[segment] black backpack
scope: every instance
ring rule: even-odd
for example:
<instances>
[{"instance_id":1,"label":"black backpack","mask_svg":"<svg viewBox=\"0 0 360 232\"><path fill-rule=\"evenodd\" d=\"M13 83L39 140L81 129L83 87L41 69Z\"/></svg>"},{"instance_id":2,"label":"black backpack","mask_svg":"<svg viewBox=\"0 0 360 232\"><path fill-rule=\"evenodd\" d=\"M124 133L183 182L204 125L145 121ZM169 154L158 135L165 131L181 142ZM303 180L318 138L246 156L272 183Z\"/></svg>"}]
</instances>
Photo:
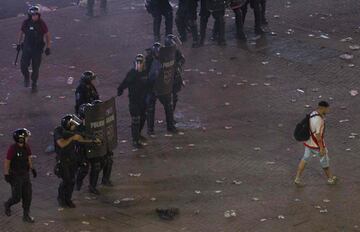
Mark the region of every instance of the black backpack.
<instances>
[{"instance_id":1,"label":"black backpack","mask_svg":"<svg viewBox=\"0 0 360 232\"><path fill-rule=\"evenodd\" d=\"M310 118L312 118L318 116L319 116L319 114L315 114L311 116L308 113L305 118L299 123L296 126L294 133L294 137L297 141L302 142L304 142L310 139L311 134L310 129Z\"/></svg>"}]
</instances>

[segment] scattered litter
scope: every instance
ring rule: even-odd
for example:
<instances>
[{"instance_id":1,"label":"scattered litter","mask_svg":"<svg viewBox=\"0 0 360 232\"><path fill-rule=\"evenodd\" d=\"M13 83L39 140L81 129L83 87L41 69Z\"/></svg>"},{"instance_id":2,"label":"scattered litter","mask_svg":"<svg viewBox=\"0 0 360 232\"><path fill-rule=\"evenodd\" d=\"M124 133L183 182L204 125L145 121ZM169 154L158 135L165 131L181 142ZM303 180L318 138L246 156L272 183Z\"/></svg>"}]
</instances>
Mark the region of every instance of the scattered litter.
<instances>
[{"instance_id":1,"label":"scattered litter","mask_svg":"<svg viewBox=\"0 0 360 232\"><path fill-rule=\"evenodd\" d=\"M218 190L214 191L214 193L218 194L222 192L221 190Z\"/></svg>"},{"instance_id":2,"label":"scattered litter","mask_svg":"<svg viewBox=\"0 0 360 232\"><path fill-rule=\"evenodd\" d=\"M58 210L59 212L64 211L64 208L58 208Z\"/></svg>"},{"instance_id":3,"label":"scattered litter","mask_svg":"<svg viewBox=\"0 0 360 232\"><path fill-rule=\"evenodd\" d=\"M195 190L196 195L197 194L201 194L201 191L197 190Z\"/></svg>"},{"instance_id":4,"label":"scattered litter","mask_svg":"<svg viewBox=\"0 0 360 232\"><path fill-rule=\"evenodd\" d=\"M259 201L259 198L255 197L251 199L254 201Z\"/></svg>"},{"instance_id":5,"label":"scattered litter","mask_svg":"<svg viewBox=\"0 0 360 232\"><path fill-rule=\"evenodd\" d=\"M163 136L168 137L173 137L173 135L168 133L167 133Z\"/></svg>"},{"instance_id":6,"label":"scattered litter","mask_svg":"<svg viewBox=\"0 0 360 232\"><path fill-rule=\"evenodd\" d=\"M262 64L265 65L269 64L269 62L267 61L263 61Z\"/></svg>"},{"instance_id":7,"label":"scattered litter","mask_svg":"<svg viewBox=\"0 0 360 232\"><path fill-rule=\"evenodd\" d=\"M254 150L256 151L260 151L262 149L259 147L255 147Z\"/></svg>"},{"instance_id":8,"label":"scattered litter","mask_svg":"<svg viewBox=\"0 0 360 232\"><path fill-rule=\"evenodd\" d=\"M90 223L86 221L82 221L82 224L86 225L90 225Z\"/></svg>"},{"instance_id":9,"label":"scattered litter","mask_svg":"<svg viewBox=\"0 0 360 232\"><path fill-rule=\"evenodd\" d=\"M188 144L189 147L194 147L196 145L194 144Z\"/></svg>"},{"instance_id":10,"label":"scattered litter","mask_svg":"<svg viewBox=\"0 0 360 232\"><path fill-rule=\"evenodd\" d=\"M304 94L305 92L305 91L301 89L297 89L298 92Z\"/></svg>"},{"instance_id":11,"label":"scattered litter","mask_svg":"<svg viewBox=\"0 0 360 232\"><path fill-rule=\"evenodd\" d=\"M74 79L71 75L69 78L68 76L67 83L68 85L72 85L74 80Z\"/></svg>"},{"instance_id":12,"label":"scattered litter","mask_svg":"<svg viewBox=\"0 0 360 232\"><path fill-rule=\"evenodd\" d=\"M228 210L224 212L224 217L227 218L236 217L237 215L235 210Z\"/></svg>"},{"instance_id":13,"label":"scattered litter","mask_svg":"<svg viewBox=\"0 0 360 232\"><path fill-rule=\"evenodd\" d=\"M339 120L339 123L349 122L351 120L347 119L341 119L343 120Z\"/></svg>"},{"instance_id":14,"label":"scattered litter","mask_svg":"<svg viewBox=\"0 0 360 232\"><path fill-rule=\"evenodd\" d=\"M232 183L236 185L239 185L243 183L242 181L237 180L233 180L233 182Z\"/></svg>"},{"instance_id":15,"label":"scattered litter","mask_svg":"<svg viewBox=\"0 0 360 232\"><path fill-rule=\"evenodd\" d=\"M154 197L150 198L150 201L154 201L158 200Z\"/></svg>"},{"instance_id":16,"label":"scattered litter","mask_svg":"<svg viewBox=\"0 0 360 232\"><path fill-rule=\"evenodd\" d=\"M228 130L232 129L232 126L225 126L225 129Z\"/></svg>"},{"instance_id":17,"label":"scattered litter","mask_svg":"<svg viewBox=\"0 0 360 232\"><path fill-rule=\"evenodd\" d=\"M349 92L351 96L357 96L359 94L358 91L359 90L352 90Z\"/></svg>"},{"instance_id":18,"label":"scattered litter","mask_svg":"<svg viewBox=\"0 0 360 232\"><path fill-rule=\"evenodd\" d=\"M324 214L328 213L328 210L327 209L323 209L319 211L320 213Z\"/></svg>"},{"instance_id":19,"label":"scattered litter","mask_svg":"<svg viewBox=\"0 0 360 232\"><path fill-rule=\"evenodd\" d=\"M344 60L350 60L354 58L354 56L350 54L346 53L339 56L339 57Z\"/></svg>"},{"instance_id":20,"label":"scattered litter","mask_svg":"<svg viewBox=\"0 0 360 232\"><path fill-rule=\"evenodd\" d=\"M273 36L277 36L277 33L275 32L270 32L270 35Z\"/></svg>"},{"instance_id":21,"label":"scattered litter","mask_svg":"<svg viewBox=\"0 0 360 232\"><path fill-rule=\"evenodd\" d=\"M121 201L133 201L136 199L129 197L121 199Z\"/></svg>"},{"instance_id":22,"label":"scattered litter","mask_svg":"<svg viewBox=\"0 0 360 232\"><path fill-rule=\"evenodd\" d=\"M141 175L141 173L129 173L128 175L131 177L140 177Z\"/></svg>"},{"instance_id":23,"label":"scattered litter","mask_svg":"<svg viewBox=\"0 0 360 232\"><path fill-rule=\"evenodd\" d=\"M348 37L343 39L339 40L342 42L349 42L353 40L353 38L352 37Z\"/></svg>"},{"instance_id":24,"label":"scattered litter","mask_svg":"<svg viewBox=\"0 0 360 232\"><path fill-rule=\"evenodd\" d=\"M226 106L230 106L230 103L229 102L225 102L224 105Z\"/></svg>"},{"instance_id":25,"label":"scattered litter","mask_svg":"<svg viewBox=\"0 0 360 232\"><path fill-rule=\"evenodd\" d=\"M259 84L257 83L251 83L250 86L257 86Z\"/></svg>"},{"instance_id":26,"label":"scattered litter","mask_svg":"<svg viewBox=\"0 0 360 232\"><path fill-rule=\"evenodd\" d=\"M268 165L274 165L276 163L274 162L270 161L265 163Z\"/></svg>"},{"instance_id":27,"label":"scattered litter","mask_svg":"<svg viewBox=\"0 0 360 232\"><path fill-rule=\"evenodd\" d=\"M264 222L268 220L264 218L259 220L261 221L259 222Z\"/></svg>"},{"instance_id":28,"label":"scattered litter","mask_svg":"<svg viewBox=\"0 0 360 232\"><path fill-rule=\"evenodd\" d=\"M360 50L360 45L351 45L348 47L352 50Z\"/></svg>"},{"instance_id":29,"label":"scattered litter","mask_svg":"<svg viewBox=\"0 0 360 232\"><path fill-rule=\"evenodd\" d=\"M120 200L116 200L112 203L116 204L120 204L121 201Z\"/></svg>"},{"instance_id":30,"label":"scattered litter","mask_svg":"<svg viewBox=\"0 0 360 232\"><path fill-rule=\"evenodd\" d=\"M325 203L329 203L331 201L328 199L324 199L323 202Z\"/></svg>"},{"instance_id":31,"label":"scattered litter","mask_svg":"<svg viewBox=\"0 0 360 232\"><path fill-rule=\"evenodd\" d=\"M278 219L283 220L286 218L282 215L280 215L279 214Z\"/></svg>"},{"instance_id":32,"label":"scattered litter","mask_svg":"<svg viewBox=\"0 0 360 232\"><path fill-rule=\"evenodd\" d=\"M316 209L321 209L321 206L317 205L313 207Z\"/></svg>"},{"instance_id":33,"label":"scattered litter","mask_svg":"<svg viewBox=\"0 0 360 232\"><path fill-rule=\"evenodd\" d=\"M176 150L180 150L184 148L183 147L177 146L175 148Z\"/></svg>"},{"instance_id":34,"label":"scattered litter","mask_svg":"<svg viewBox=\"0 0 360 232\"><path fill-rule=\"evenodd\" d=\"M348 67L353 68L351 67L355 67L355 64L348 64Z\"/></svg>"},{"instance_id":35,"label":"scattered litter","mask_svg":"<svg viewBox=\"0 0 360 232\"><path fill-rule=\"evenodd\" d=\"M286 33L289 35L294 34L295 31L292 29L288 29Z\"/></svg>"},{"instance_id":36,"label":"scattered litter","mask_svg":"<svg viewBox=\"0 0 360 232\"><path fill-rule=\"evenodd\" d=\"M330 39L330 37L326 35L323 34L319 36L319 38L326 39Z\"/></svg>"},{"instance_id":37,"label":"scattered litter","mask_svg":"<svg viewBox=\"0 0 360 232\"><path fill-rule=\"evenodd\" d=\"M301 200L297 198L293 200L296 202L300 202Z\"/></svg>"},{"instance_id":38,"label":"scattered litter","mask_svg":"<svg viewBox=\"0 0 360 232\"><path fill-rule=\"evenodd\" d=\"M271 86L271 83L264 83L264 86Z\"/></svg>"},{"instance_id":39,"label":"scattered litter","mask_svg":"<svg viewBox=\"0 0 360 232\"><path fill-rule=\"evenodd\" d=\"M347 148L346 151L351 151L351 148Z\"/></svg>"},{"instance_id":40,"label":"scattered litter","mask_svg":"<svg viewBox=\"0 0 360 232\"><path fill-rule=\"evenodd\" d=\"M182 132L178 132L178 135L184 135L186 133Z\"/></svg>"},{"instance_id":41,"label":"scattered litter","mask_svg":"<svg viewBox=\"0 0 360 232\"><path fill-rule=\"evenodd\" d=\"M211 62L216 63L219 61L215 59L211 59Z\"/></svg>"}]
</instances>

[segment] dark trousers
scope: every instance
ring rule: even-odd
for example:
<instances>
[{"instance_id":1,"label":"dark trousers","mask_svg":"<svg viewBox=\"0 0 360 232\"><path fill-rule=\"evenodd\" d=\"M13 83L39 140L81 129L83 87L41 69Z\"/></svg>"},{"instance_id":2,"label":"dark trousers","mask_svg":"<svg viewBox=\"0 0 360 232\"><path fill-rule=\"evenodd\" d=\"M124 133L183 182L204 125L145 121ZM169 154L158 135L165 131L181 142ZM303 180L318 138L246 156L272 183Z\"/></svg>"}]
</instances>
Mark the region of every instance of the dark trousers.
<instances>
[{"instance_id":1,"label":"dark trousers","mask_svg":"<svg viewBox=\"0 0 360 232\"><path fill-rule=\"evenodd\" d=\"M113 152L111 152L109 151L104 158L103 163L103 173L102 182L103 184L110 183L110 180L112 171L113 161L112 156L113 158Z\"/></svg>"},{"instance_id":2,"label":"dark trousers","mask_svg":"<svg viewBox=\"0 0 360 232\"><path fill-rule=\"evenodd\" d=\"M78 168L76 178L76 189L79 191L81 188L83 184L83 182L85 178L88 174L89 172L90 164L87 160L83 160L78 163Z\"/></svg>"},{"instance_id":3,"label":"dark trousers","mask_svg":"<svg viewBox=\"0 0 360 232\"><path fill-rule=\"evenodd\" d=\"M255 29L260 29L261 27L262 20L261 13L260 0L248 0L241 8L242 12L243 22L245 22L246 15L247 13L248 6L250 3L250 7L254 10L255 22Z\"/></svg>"},{"instance_id":4,"label":"dark trousers","mask_svg":"<svg viewBox=\"0 0 360 232\"><path fill-rule=\"evenodd\" d=\"M151 94L148 99L147 114L147 122L148 132L154 132L155 112L156 100L159 99L160 103L163 105L166 117L167 129L171 131L174 127L174 118L173 111L172 98L171 94L168 94L159 96L155 96L155 94Z\"/></svg>"},{"instance_id":5,"label":"dark trousers","mask_svg":"<svg viewBox=\"0 0 360 232\"><path fill-rule=\"evenodd\" d=\"M26 176L12 176L11 187L12 194L11 196L6 203L9 207L18 203L22 200L22 206L25 214L29 213L31 203L32 199L32 186L29 175L24 175Z\"/></svg>"},{"instance_id":6,"label":"dark trousers","mask_svg":"<svg viewBox=\"0 0 360 232\"><path fill-rule=\"evenodd\" d=\"M132 138L134 142L138 142L140 138L141 132L144 126L146 119L146 104L145 102L140 104L138 103L130 103L129 105L129 109L131 117L131 128Z\"/></svg>"},{"instance_id":7,"label":"dark trousers","mask_svg":"<svg viewBox=\"0 0 360 232\"><path fill-rule=\"evenodd\" d=\"M88 0L87 7L88 13L91 15L93 15L93 12L95 0ZM100 7L102 10L106 10L107 8L107 0L101 0L100 5Z\"/></svg>"},{"instance_id":8,"label":"dark trousers","mask_svg":"<svg viewBox=\"0 0 360 232\"><path fill-rule=\"evenodd\" d=\"M243 30L243 19L241 7L240 7L233 9L234 15L235 13L235 18L236 32L237 38L242 39L246 37ZM214 22L213 33L213 37L214 39L218 39L219 33L219 28L218 21L216 21Z\"/></svg>"},{"instance_id":9,"label":"dark trousers","mask_svg":"<svg viewBox=\"0 0 360 232\"><path fill-rule=\"evenodd\" d=\"M260 0L261 14L261 19L263 24L267 24L266 15L266 0Z\"/></svg>"},{"instance_id":10,"label":"dark trousers","mask_svg":"<svg viewBox=\"0 0 360 232\"><path fill-rule=\"evenodd\" d=\"M77 163L75 162L62 162L60 168L60 176L62 180L62 181L59 186L58 191L58 200L64 203L68 203L71 202L74 189L76 175L77 167Z\"/></svg>"},{"instance_id":11,"label":"dark trousers","mask_svg":"<svg viewBox=\"0 0 360 232\"><path fill-rule=\"evenodd\" d=\"M210 17L211 14L215 20L215 24L218 29L219 34L218 39L217 37L219 43L225 42L225 19L224 21L225 10L211 12L205 9L202 9L200 13L200 42L203 44L205 40L206 36L206 31L209 17Z\"/></svg>"},{"instance_id":12,"label":"dark trousers","mask_svg":"<svg viewBox=\"0 0 360 232\"><path fill-rule=\"evenodd\" d=\"M42 57L42 50L38 51L32 51L26 50L24 47L21 59L21 71L24 77L25 82L29 82L30 80L29 67L31 62L32 68L32 73L31 75L32 85L35 86L37 85L37 81L39 76L39 71L41 63Z\"/></svg>"},{"instance_id":13,"label":"dark trousers","mask_svg":"<svg viewBox=\"0 0 360 232\"><path fill-rule=\"evenodd\" d=\"M166 7L161 7L157 8L152 11L153 23L153 30L155 43L160 41L160 31L162 19L162 16L164 16L165 20L165 31L166 35L171 34L172 34L173 30L173 14L171 6L170 5Z\"/></svg>"},{"instance_id":14,"label":"dark trousers","mask_svg":"<svg viewBox=\"0 0 360 232\"><path fill-rule=\"evenodd\" d=\"M91 168L90 169L89 184L90 188L96 189L97 183L98 183L99 175L103 167L103 157L96 157L98 158L94 158L90 159L90 164Z\"/></svg>"},{"instance_id":15,"label":"dark trousers","mask_svg":"<svg viewBox=\"0 0 360 232\"><path fill-rule=\"evenodd\" d=\"M177 27L178 33L179 31L181 41L184 42L187 40L187 29L189 28L191 32L193 40L194 43L198 42L198 29L196 21L196 12L194 16L189 16L188 12L184 12L184 10L178 10L176 15L175 22Z\"/></svg>"}]
</instances>

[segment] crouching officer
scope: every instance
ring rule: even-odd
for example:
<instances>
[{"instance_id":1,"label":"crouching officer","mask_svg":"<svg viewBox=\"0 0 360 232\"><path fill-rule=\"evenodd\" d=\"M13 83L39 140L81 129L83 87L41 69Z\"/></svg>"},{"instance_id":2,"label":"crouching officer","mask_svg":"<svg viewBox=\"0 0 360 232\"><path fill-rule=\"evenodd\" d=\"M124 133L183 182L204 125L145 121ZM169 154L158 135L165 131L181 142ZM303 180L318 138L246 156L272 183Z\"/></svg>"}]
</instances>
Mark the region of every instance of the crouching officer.
<instances>
[{"instance_id":1,"label":"crouching officer","mask_svg":"<svg viewBox=\"0 0 360 232\"><path fill-rule=\"evenodd\" d=\"M118 88L118 96L122 96L124 89L128 88L129 104L129 110L131 117L131 129L133 144L134 148L141 148L142 146L141 140L143 141L146 139L140 134L143 128L146 120L146 97L148 92L148 88L149 84L148 77L145 67L145 58L143 54L138 54L135 59L134 63L134 67L127 73L126 78L122 82Z\"/></svg>"},{"instance_id":2,"label":"crouching officer","mask_svg":"<svg viewBox=\"0 0 360 232\"><path fill-rule=\"evenodd\" d=\"M7 216L11 216L11 206L17 204L22 200L23 212L23 222L33 223L34 219L29 216L31 202L32 200L32 187L29 172L32 171L33 177L36 178L37 174L35 170L32 165L31 156L31 150L28 144L28 139L31 135L30 131L24 128L20 128L13 132L13 138L15 143L9 147L5 161L4 167L4 171L5 179L11 186L12 191L12 195L9 200L4 203L5 209L5 213Z\"/></svg>"},{"instance_id":3,"label":"crouching officer","mask_svg":"<svg viewBox=\"0 0 360 232\"><path fill-rule=\"evenodd\" d=\"M81 124L80 120L74 115L69 114L62 118L61 122L61 126L57 127L54 131L55 152L57 153L57 164L55 168L55 173L62 181L59 186L58 191L58 200L59 206L64 207L74 208L76 207L72 200L72 194L74 189L76 172L78 167L77 162L76 143L95 143L98 141L84 139L81 135L77 134L77 127Z\"/></svg>"},{"instance_id":4,"label":"crouching officer","mask_svg":"<svg viewBox=\"0 0 360 232\"><path fill-rule=\"evenodd\" d=\"M40 8L37 6L31 6L28 11L28 18L23 22L19 36L16 50L18 51L22 50L21 65L21 71L24 77L24 83L25 87L30 87L30 78L29 69L30 63L32 66L32 72L31 76L32 84L32 93L37 92L37 83L39 74L39 70L41 62L43 50L45 45L44 36L46 40L46 44L45 55L50 55L50 35L46 23L41 19Z\"/></svg>"},{"instance_id":5,"label":"crouching officer","mask_svg":"<svg viewBox=\"0 0 360 232\"><path fill-rule=\"evenodd\" d=\"M82 104L91 103L96 100L99 100L99 95L94 85L93 81L97 78L94 72L90 71L85 71L82 75L78 86L76 89L75 96L76 100L75 105L75 110L76 114L78 114L79 108Z\"/></svg>"}]
</instances>

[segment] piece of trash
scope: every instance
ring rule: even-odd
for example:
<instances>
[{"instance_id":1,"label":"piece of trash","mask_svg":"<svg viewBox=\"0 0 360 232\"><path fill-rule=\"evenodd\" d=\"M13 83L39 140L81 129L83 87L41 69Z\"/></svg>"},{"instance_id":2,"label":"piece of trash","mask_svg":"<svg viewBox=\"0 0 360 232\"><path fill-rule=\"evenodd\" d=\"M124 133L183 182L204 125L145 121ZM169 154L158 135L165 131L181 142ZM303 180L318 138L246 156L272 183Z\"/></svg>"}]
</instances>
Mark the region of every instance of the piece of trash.
<instances>
[{"instance_id":1,"label":"piece of trash","mask_svg":"<svg viewBox=\"0 0 360 232\"><path fill-rule=\"evenodd\" d=\"M236 217L237 215L235 210L228 210L224 212L224 217L227 218Z\"/></svg>"},{"instance_id":2,"label":"piece of trash","mask_svg":"<svg viewBox=\"0 0 360 232\"><path fill-rule=\"evenodd\" d=\"M323 209L319 211L320 213L324 214L328 213L328 210L327 209Z\"/></svg>"},{"instance_id":3,"label":"piece of trash","mask_svg":"<svg viewBox=\"0 0 360 232\"><path fill-rule=\"evenodd\" d=\"M74 80L74 79L71 75L69 78L68 76L67 83L68 85L72 85Z\"/></svg>"},{"instance_id":4,"label":"piece of trash","mask_svg":"<svg viewBox=\"0 0 360 232\"><path fill-rule=\"evenodd\" d=\"M222 192L221 190L218 190L214 191L216 194L218 194Z\"/></svg>"},{"instance_id":5,"label":"piece of trash","mask_svg":"<svg viewBox=\"0 0 360 232\"><path fill-rule=\"evenodd\" d=\"M211 62L216 63L219 61L215 59L211 59Z\"/></svg>"},{"instance_id":6,"label":"piece of trash","mask_svg":"<svg viewBox=\"0 0 360 232\"><path fill-rule=\"evenodd\" d=\"M326 39L330 39L330 37L326 35L323 35L323 34L319 36L319 38Z\"/></svg>"},{"instance_id":7,"label":"piece of trash","mask_svg":"<svg viewBox=\"0 0 360 232\"><path fill-rule=\"evenodd\" d=\"M321 206L317 205L313 207L316 209L321 209Z\"/></svg>"},{"instance_id":8,"label":"piece of trash","mask_svg":"<svg viewBox=\"0 0 360 232\"><path fill-rule=\"evenodd\" d=\"M353 38L352 37L348 37L343 39L339 40L342 42L349 42L353 40Z\"/></svg>"},{"instance_id":9,"label":"piece of trash","mask_svg":"<svg viewBox=\"0 0 360 232\"><path fill-rule=\"evenodd\" d=\"M154 201L158 200L154 197L150 198L150 201Z\"/></svg>"},{"instance_id":10,"label":"piece of trash","mask_svg":"<svg viewBox=\"0 0 360 232\"><path fill-rule=\"evenodd\" d=\"M259 198L255 197L251 199L254 201L259 201Z\"/></svg>"},{"instance_id":11,"label":"piece of trash","mask_svg":"<svg viewBox=\"0 0 360 232\"><path fill-rule=\"evenodd\" d=\"M232 129L232 126L225 126L225 129L228 130Z\"/></svg>"},{"instance_id":12,"label":"piece of trash","mask_svg":"<svg viewBox=\"0 0 360 232\"><path fill-rule=\"evenodd\" d=\"M233 182L233 184L238 185L242 184L242 181L237 180L233 180L232 184Z\"/></svg>"},{"instance_id":13,"label":"piece of trash","mask_svg":"<svg viewBox=\"0 0 360 232\"><path fill-rule=\"evenodd\" d=\"M304 92L305 94L305 91L301 89L297 89L298 92L303 94Z\"/></svg>"},{"instance_id":14,"label":"piece of trash","mask_svg":"<svg viewBox=\"0 0 360 232\"><path fill-rule=\"evenodd\" d=\"M260 151L262 149L259 147L255 147L254 150L256 151Z\"/></svg>"},{"instance_id":15,"label":"piece of trash","mask_svg":"<svg viewBox=\"0 0 360 232\"><path fill-rule=\"evenodd\" d=\"M84 221L82 221L82 224L86 225L90 225L90 222Z\"/></svg>"},{"instance_id":16,"label":"piece of trash","mask_svg":"<svg viewBox=\"0 0 360 232\"><path fill-rule=\"evenodd\" d=\"M331 201L328 199L324 199L323 202L325 203L329 203Z\"/></svg>"},{"instance_id":17,"label":"piece of trash","mask_svg":"<svg viewBox=\"0 0 360 232\"><path fill-rule=\"evenodd\" d=\"M348 67L353 68L351 67L355 67L355 64L348 64Z\"/></svg>"},{"instance_id":18,"label":"piece of trash","mask_svg":"<svg viewBox=\"0 0 360 232\"><path fill-rule=\"evenodd\" d=\"M62 37L56 36L55 39L58 40L62 39Z\"/></svg>"},{"instance_id":19,"label":"piece of trash","mask_svg":"<svg viewBox=\"0 0 360 232\"><path fill-rule=\"evenodd\" d=\"M288 29L286 33L289 35L294 34L295 31L292 29Z\"/></svg>"},{"instance_id":20,"label":"piece of trash","mask_svg":"<svg viewBox=\"0 0 360 232\"><path fill-rule=\"evenodd\" d=\"M250 86L257 86L259 84L257 83L251 83Z\"/></svg>"},{"instance_id":21,"label":"piece of trash","mask_svg":"<svg viewBox=\"0 0 360 232\"><path fill-rule=\"evenodd\" d=\"M360 50L360 45L351 45L350 44L349 49L354 50Z\"/></svg>"},{"instance_id":22,"label":"piece of trash","mask_svg":"<svg viewBox=\"0 0 360 232\"><path fill-rule=\"evenodd\" d=\"M188 144L189 147L194 147L196 145L194 144Z\"/></svg>"},{"instance_id":23,"label":"piece of trash","mask_svg":"<svg viewBox=\"0 0 360 232\"><path fill-rule=\"evenodd\" d=\"M351 96L357 96L359 94L358 91L359 90L352 90L349 92Z\"/></svg>"},{"instance_id":24,"label":"piece of trash","mask_svg":"<svg viewBox=\"0 0 360 232\"><path fill-rule=\"evenodd\" d=\"M178 208L174 208L162 209L158 208L155 210L159 217L164 220L172 220L179 214L179 210Z\"/></svg>"},{"instance_id":25,"label":"piece of trash","mask_svg":"<svg viewBox=\"0 0 360 232\"><path fill-rule=\"evenodd\" d=\"M184 135L185 133L180 131L179 133L178 131L178 135Z\"/></svg>"},{"instance_id":26,"label":"piece of trash","mask_svg":"<svg viewBox=\"0 0 360 232\"><path fill-rule=\"evenodd\" d=\"M180 150L184 148L182 147L176 146L175 148L176 150Z\"/></svg>"},{"instance_id":27,"label":"piece of trash","mask_svg":"<svg viewBox=\"0 0 360 232\"><path fill-rule=\"evenodd\" d=\"M351 148L347 148L346 151L351 151Z\"/></svg>"},{"instance_id":28,"label":"piece of trash","mask_svg":"<svg viewBox=\"0 0 360 232\"><path fill-rule=\"evenodd\" d=\"M312 106L308 105L303 106L306 108L310 108Z\"/></svg>"},{"instance_id":29,"label":"piece of trash","mask_svg":"<svg viewBox=\"0 0 360 232\"><path fill-rule=\"evenodd\" d=\"M276 18L280 18L280 15L275 15L272 17Z\"/></svg>"},{"instance_id":30,"label":"piece of trash","mask_svg":"<svg viewBox=\"0 0 360 232\"><path fill-rule=\"evenodd\" d=\"M128 175L131 177L140 177L141 175L141 173L129 173Z\"/></svg>"},{"instance_id":31,"label":"piece of trash","mask_svg":"<svg viewBox=\"0 0 360 232\"><path fill-rule=\"evenodd\" d=\"M350 54L346 53L339 56L339 57L344 60L350 60L354 58L354 56Z\"/></svg>"},{"instance_id":32,"label":"piece of trash","mask_svg":"<svg viewBox=\"0 0 360 232\"><path fill-rule=\"evenodd\" d=\"M271 83L264 83L264 86L271 86Z\"/></svg>"},{"instance_id":33,"label":"piece of trash","mask_svg":"<svg viewBox=\"0 0 360 232\"><path fill-rule=\"evenodd\" d=\"M296 202L300 202L301 200L297 198L293 200Z\"/></svg>"},{"instance_id":34,"label":"piece of trash","mask_svg":"<svg viewBox=\"0 0 360 232\"><path fill-rule=\"evenodd\" d=\"M341 119L343 120L339 120L339 123L349 122L351 120L347 119Z\"/></svg>"},{"instance_id":35,"label":"piece of trash","mask_svg":"<svg viewBox=\"0 0 360 232\"><path fill-rule=\"evenodd\" d=\"M121 201L120 200L116 200L112 203L116 204L120 204Z\"/></svg>"},{"instance_id":36,"label":"piece of trash","mask_svg":"<svg viewBox=\"0 0 360 232\"><path fill-rule=\"evenodd\" d=\"M167 137L173 137L173 134L166 133L164 136Z\"/></svg>"},{"instance_id":37,"label":"piece of trash","mask_svg":"<svg viewBox=\"0 0 360 232\"><path fill-rule=\"evenodd\" d=\"M136 199L129 197L121 199L121 201L133 201Z\"/></svg>"},{"instance_id":38,"label":"piece of trash","mask_svg":"<svg viewBox=\"0 0 360 232\"><path fill-rule=\"evenodd\" d=\"M229 102L225 102L224 105L226 106L230 106L230 103Z\"/></svg>"},{"instance_id":39,"label":"piece of trash","mask_svg":"<svg viewBox=\"0 0 360 232\"><path fill-rule=\"evenodd\" d=\"M274 165L276 163L272 161L270 161L265 163L268 165Z\"/></svg>"},{"instance_id":40,"label":"piece of trash","mask_svg":"<svg viewBox=\"0 0 360 232\"><path fill-rule=\"evenodd\" d=\"M268 220L264 218L259 220L261 221L259 222L264 222Z\"/></svg>"},{"instance_id":41,"label":"piece of trash","mask_svg":"<svg viewBox=\"0 0 360 232\"><path fill-rule=\"evenodd\" d=\"M127 143L127 140L121 140L121 143Z\"/></svg>"},{"instance_id":42,"label":"piece of trash","mask_svg":"<svg viewBox=\"0 0 360 232\"><path fill-rule=\"evenodd\" d=\"M286 218L282 215L280 215L279 214L278 219L283 220Z\"/></svg>"},{"instance_id":43,"label":"piece of trash","mask_svg":"<svg viewBox=\"0 0 360 232\"><path fill-rule=\"evenodd\" d=\"M60 211L64 211L64 208L58 208L59 213Z\"/></svg>"},{"instance_id":44,"label":"piece of trash","mask_svg":"<svg viewBox=\"0 0 360 232\"><path fill-rule=\"evenodd\" d=\"M52 172L48 172L47 171L46 176L52 176Z\"/></svg>"},{"instance_id":45,"label":"piece of trash","mask_svg":"<svg viewBox=\"0 0 360 232\"><path fill-rule=\"evenodd\" d=\"M308 37L314 37L316 35L312 34L308 34Z\"/></svg>"},{"instance_id":46,"label":"piece of trash","mask_svg":"<svg viewBox=\"0 0 360 232\"><path fill-rule=\"evenodd\" d=\"M197 194L201 194L201 191L197 190L193 191Z\"/></svg>"},{"instance_id":47,"label":"piece of trash","mask_svg":"<svg viewBox=\"0 0 360 232\"><path fill-rule=\"evenodd\" d=\"M263 61L262 64L265 65L270 63L267 61Z\"/></svg>"},{"instance_id":48,"label":"piece of trash","mask_svg":"<svg viewBox=\"0 0 360 232\"><path fill-rule=\"evenodd\" d=\"M271 33L270 31L270 35L273 36L277 36L277 33L272 31Z\"/></svg>"},{"instance_id":49,"label":"piece of trash","mask_svg":"<svg viewBox=\"0 0 360 232\"><path fill-rule=\"evenodd\" d=\"M50 95L45 96L46 99L51 99L53 97Z\"/></svg>"}]
</instances>

